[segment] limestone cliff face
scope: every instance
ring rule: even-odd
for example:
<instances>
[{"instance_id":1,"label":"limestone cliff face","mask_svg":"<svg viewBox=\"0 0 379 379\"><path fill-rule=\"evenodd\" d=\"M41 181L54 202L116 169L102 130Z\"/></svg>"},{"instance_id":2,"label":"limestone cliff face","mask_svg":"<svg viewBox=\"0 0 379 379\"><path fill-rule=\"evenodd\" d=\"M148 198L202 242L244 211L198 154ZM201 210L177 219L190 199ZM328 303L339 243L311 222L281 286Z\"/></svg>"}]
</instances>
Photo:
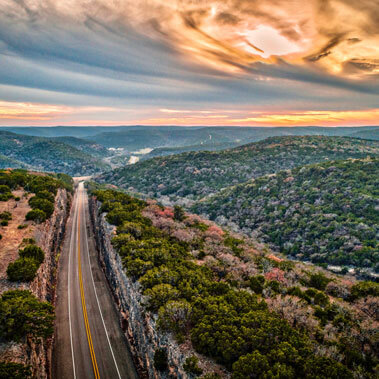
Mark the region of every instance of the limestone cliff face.
<instances>
[{"instance_id":1,"label":"limestone cliff face","mask_svg":"<svg viewBox=\"0 0 379 379\"><path fill-rule=\"evenodd\" d=\"M143 305L143 297L141 288L138 282L134 282L126 276L122 266L121 258L112 247L111 240L115 233L115 228L106 221L105 214L99 213L100 205L95 199L90 199L90 205L91 215L98 247L100 260L113 293L116 304L119 310L121 326L131 346L131 350L141 377L152 378L187 378L188 376L182 368L186 357L180 350L178 345L171 336L159 332L157 327L156 320L151 314L144 309ZM154 368L154 353L159 348L163 348L167 351L169 368L168 373L163 374Z\"/></svg>"},{"instance_id":2,"label":"limestone cliff face","mask_svg":"<svg viewBox=\"0 0 379 379\"><path fill-rule=\"evenodd\" d=\"M48 301L55 304L55 291L57 267L61 244L64 236L66 223L70 209L71 197L66 190L59 189L55 201L55 207L53 215L44 223L37 228L35 234L36 243L42 248L45 253L45 258L37 273L36 277L30 285L30 289L36 297L44 301ZM32 367L33 377L42 378L51 378L52 337L42 343L38 343L28 340L26 348L27 356L27 363Z\"/></svg>"}]
</instances>

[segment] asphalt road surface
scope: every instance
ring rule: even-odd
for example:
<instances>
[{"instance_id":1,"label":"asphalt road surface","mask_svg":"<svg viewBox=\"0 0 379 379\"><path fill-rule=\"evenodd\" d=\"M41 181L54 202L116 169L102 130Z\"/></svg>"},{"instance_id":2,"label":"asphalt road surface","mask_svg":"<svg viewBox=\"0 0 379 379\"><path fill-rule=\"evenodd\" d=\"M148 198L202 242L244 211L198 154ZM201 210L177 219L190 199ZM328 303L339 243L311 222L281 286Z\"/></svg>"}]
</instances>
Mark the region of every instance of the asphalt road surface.
<instances>
[{"instance_id":1,"label":"asphalt road surface","mask_svg":"<svg viewBox=\"0 0 379 379\"><path fill-rule=\"evenodd\" d=\"M104 274L98 262L94 239L90 225L87 194L81 181L75 194L65 241L60 259L57 293L55 337L53 356L53 378L63 379L72 378L108 378L112 379L127 378L138 378L128 345L119 325L117 312Z\"/></svg>"}]
</instances>

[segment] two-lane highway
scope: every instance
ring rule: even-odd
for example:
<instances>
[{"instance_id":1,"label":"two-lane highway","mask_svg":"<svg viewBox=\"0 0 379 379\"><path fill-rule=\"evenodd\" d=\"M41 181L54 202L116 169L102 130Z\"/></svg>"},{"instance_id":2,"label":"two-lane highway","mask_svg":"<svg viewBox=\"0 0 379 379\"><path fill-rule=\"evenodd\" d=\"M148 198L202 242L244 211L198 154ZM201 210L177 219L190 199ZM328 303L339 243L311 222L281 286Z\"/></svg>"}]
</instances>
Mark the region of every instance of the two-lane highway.
<instances>
[{"instance_id":1,"label":"two-lane highway","mask_svg":"<svg viewBox=\"0 0 379 379\"><path fill-rule=\"evenodd\" d=\"M106 279L100 267L90 226L87 195L82 181L76 191L69 221L65 243L60 258L57 293L55 337L53 359L53 378L96 378L109 378L113 379L128 378L138 378L129 349L118 322L118 317Z\"/></svg>"}]
</instances>

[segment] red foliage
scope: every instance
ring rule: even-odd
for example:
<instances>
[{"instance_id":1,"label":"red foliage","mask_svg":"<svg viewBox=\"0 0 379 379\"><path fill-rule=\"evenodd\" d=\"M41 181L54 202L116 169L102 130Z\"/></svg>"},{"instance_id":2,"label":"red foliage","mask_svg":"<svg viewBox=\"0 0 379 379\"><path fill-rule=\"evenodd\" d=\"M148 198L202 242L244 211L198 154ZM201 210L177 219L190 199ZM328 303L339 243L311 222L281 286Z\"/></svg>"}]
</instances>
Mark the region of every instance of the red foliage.
<instances>
[{"instance_id":1,"label":"red foliage","mask_svg":"<svg viewBox=\"0 0 379 379\"><path fill-rule=\"evenodd\" d=\"M278 268L273 268L271 271L265 274L265 279L269 281L274 280L279 281L277 282L283 283L286 281L284 275L284 271L283 271Z\"/></svg>"}]
</instances>

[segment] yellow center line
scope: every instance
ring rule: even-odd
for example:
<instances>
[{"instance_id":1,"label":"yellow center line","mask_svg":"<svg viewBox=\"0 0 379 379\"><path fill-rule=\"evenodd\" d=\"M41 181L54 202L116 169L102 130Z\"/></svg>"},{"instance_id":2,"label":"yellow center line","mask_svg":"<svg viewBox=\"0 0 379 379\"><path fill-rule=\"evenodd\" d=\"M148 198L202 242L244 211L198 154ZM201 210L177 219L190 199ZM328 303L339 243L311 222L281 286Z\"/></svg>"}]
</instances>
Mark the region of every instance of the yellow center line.
<instances>
[{"instance_id":1,"label":"yellow center line","mask_svg":"<svg viewBox=\"0 0 379 379\"><path fill-rule=\"evenodd\" d=\"M92 338L88 318L85 299L83 283L82 272L81 262L80 239L80 220L81 202L79 203L78 222L78 232L77 230L78 236L78 267L79 275L80 291L82 306L83 314L88 342L91 358L95 379L100 379L100 377L97 363L95 353L93 346Z\"/></svg>"}]
</instances>

